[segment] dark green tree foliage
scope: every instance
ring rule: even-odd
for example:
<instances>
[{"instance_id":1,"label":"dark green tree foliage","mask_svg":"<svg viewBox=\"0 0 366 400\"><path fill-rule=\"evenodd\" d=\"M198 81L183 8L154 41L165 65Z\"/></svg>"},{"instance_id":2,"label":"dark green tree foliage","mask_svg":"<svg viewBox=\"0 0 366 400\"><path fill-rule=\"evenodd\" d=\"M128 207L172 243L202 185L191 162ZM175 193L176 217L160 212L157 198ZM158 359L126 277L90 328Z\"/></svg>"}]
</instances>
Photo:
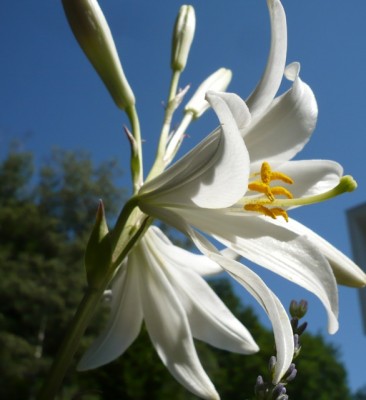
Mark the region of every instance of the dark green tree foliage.
<instances>
[{"instance_id":1,"label":"dark green tree foliage","mask_svg":"<svg viewBox=\"0 0 366 400\"><path fill-rule=\"evenodd\" d=\"M27 399L34 388L39 383L36 378L43 375L55 353L62 338L66 325L71 318L80 300L86 283L82 260L88 233L92 226L99 198L106 199L111 207L106 209L115 215L118 204L121 202L123 192L115 187L113 183L116 169L113 162L106 163L97 168L93 166L88 155L59 151L55 151L49 161L41 169L39 178L33 178L33 162L30 153L12 152L0 165L0 268L1 274L0 289L0 388L1 398Z\"/></svg>"},{"instance_id":2,"label":"dark green tree foliage","mask_svg":"<svg viewBox=\"0 0 366 400\"><path fill-rule=\"evenodd\" d=\"M56 151L41 168L38 176L34 177L32 156L23 152L11 152L0 166L0 398L18 400L33 399L56 351L85 288L86 282L83 267L83 252L94 220L98 199L103 198L109 218L115 216L122 203L123 192L114 185L116 166L112 161L96 168L87 155ZM116 400L171 399L177 400L196 399L173 379L162 365L144 329L139 337L122 357L99 369L77 374L73 365L58 399ZM268 358L274 353L272 333L261 326L252 311L242 305L227 280L212 280L211 284L228 306L249 329L261 348L261 353L251 356L242 356L214 349L200 342L196 342L200 358L206 370L220 392L222 399L252 399L257 374L266 375ZM344 369L337 359L337 351L317 336L303 335L303 350L298 361L298 376L287 389L291 399L350 400ZM80 355L102 328L107 312L106 307L102 307L81 343Z\"/></svg>"}]
</instances>

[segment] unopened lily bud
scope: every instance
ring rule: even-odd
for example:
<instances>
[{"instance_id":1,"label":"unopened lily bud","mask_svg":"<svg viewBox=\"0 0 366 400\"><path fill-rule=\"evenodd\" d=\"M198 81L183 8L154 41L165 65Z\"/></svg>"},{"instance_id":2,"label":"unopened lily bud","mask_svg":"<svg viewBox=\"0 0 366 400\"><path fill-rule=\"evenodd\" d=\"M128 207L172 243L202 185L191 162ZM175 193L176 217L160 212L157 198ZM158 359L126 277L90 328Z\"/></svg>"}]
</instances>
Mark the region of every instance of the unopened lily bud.
<instances>
[{"instance_id":1,"label":"unopened lily bud","mask_svg":"<svg viewBox=\"0 0 366 400\"><path fill-rule=\"evenodd\" d=\"M231 70L225 68L221 68L215 72L211 75L203 82L201 84L185 107L185 112L192 112L195 119L200 117L209 107L209 103L205 100L205 96L208 91L222 92L226 90L232 78L232 74Z\"/></svg>"},{"instance_id":2,"label":"unopened lily bud","mask_svg":"<svg viewBox=\"0 0 366 400\"><path fill-rule=\"evenodd\" d=\"M96 220L87 245L84 259L88 284L91 287L98 287L101 281L104 277L110 265L112 252L111 251L111 245L108 234L109 232L105 216L104 207L102 202L100 202L97 212Z\"/></svg>"},{"instance_id":3,"label":"unopened lily bud","mask_svg":"<svg viewBox=\"0 0 366 400\"><path fill-rule=\"evenodd\" d=\"M135 98L133 93L124 74L117 52L110 29L103 13L97 1L95 0L62 0L65 13L71 28L79 44L106 86L117 106L122 109L135 104Z\"/></svg>"},{"instance_id":4,"label":"unopened lily bud","mask_svg":"<svg viewBox=\"0 0 366 400\"><path fill-rule=\"evenodd\" d=\"M289 310L291 317L299 319L303 318L307 312L308 308L308 304L306 300L300 300L300 302L294 301L296 300L292 300L290 304Z\"/></svg>"},{"instance_id":5,"label":"unopened lily bud","mask_svg":"<svg viewBox=\"0 0 366 400\"><path fill-rule=\"evenodd\" d=\"M181 7L175 23L172 42L172 46L171 67L174 71L182 71L185 67L187 62L188 56L193 39L195 31L196 20L195 19L195 12L193 7L189 5L183 5Z\"/></svg>"}]
</instances>

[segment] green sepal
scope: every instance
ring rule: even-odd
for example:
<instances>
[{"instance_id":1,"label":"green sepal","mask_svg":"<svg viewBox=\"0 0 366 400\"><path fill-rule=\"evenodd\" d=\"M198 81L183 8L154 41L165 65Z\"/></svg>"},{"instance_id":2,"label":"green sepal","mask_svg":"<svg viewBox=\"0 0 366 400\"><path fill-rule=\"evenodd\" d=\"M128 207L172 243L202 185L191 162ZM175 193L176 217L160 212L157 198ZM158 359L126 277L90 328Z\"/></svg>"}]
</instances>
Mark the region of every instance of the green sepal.
<instances>
[{"instance_id":1,"label":"green sepal","mask_svg":"<svg viewBox=\"0 0 366 400\"><path fill-rule=\"evenodd\" d=\"M87 244L84 261L86 270L87 279L89 287L93 287L98 288L105 277L111 265L112 253L112 247L111 245L109 231L106 220L104 207L102 201L100 201L97 212L96 219L94 226Z\"/></svg>"}]
</instances>

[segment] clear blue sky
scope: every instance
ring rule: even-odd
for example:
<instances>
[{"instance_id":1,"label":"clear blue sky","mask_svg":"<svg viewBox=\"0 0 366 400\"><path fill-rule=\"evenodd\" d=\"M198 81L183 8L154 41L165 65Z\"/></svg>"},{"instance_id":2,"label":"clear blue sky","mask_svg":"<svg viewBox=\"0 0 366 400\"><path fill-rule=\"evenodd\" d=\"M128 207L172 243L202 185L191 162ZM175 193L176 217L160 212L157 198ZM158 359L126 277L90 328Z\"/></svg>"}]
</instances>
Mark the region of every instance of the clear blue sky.
<instances>
[{"instance_id":1,"label":"clear blue sky","mask_svg":"<svg viewBox=\"0 0 366 400\"><path fill-rule=\"evenodd\" d=\"M2 1L0 18L0 155L12 138L26 138L25 146L36 154L37 161L46 158L53 146L87 150L97 162L117 156L127 173L124 184L129 185L128 170L129 151L127 142L122 132L122 124L128 122L123 114L117 109L76 43L65 20L60 1L41 0L34 2L28 0ZM301 76L313 88L320 109L318 126L312 139L299 158L325 158L337 160L343 165L346 174L351 174L358 180L359 190L327 203L297 210L291 214L325 237L345 253L351 255L345 210L366 201L365 155L366 77L366 4L365 0L350 0L347 4L342 0L282 0L287 13L289 36L288 62L300 61L302 65ZM110 23L126 74L136 95L144 140L145 162L147 166L151 163L163 115L161 103L166 98L169 82L170 42L172 26L180 1L101 0L101 4ZM197 30L188 65L180 84L192 83L193 88L218 67L226 67L233 70L234 76L230 89L245 98L257 82L265 66L269 43L269 23L265 0L191 1L196 10ZM357 290L341 288L340 293L340 331L332 337L326 334L325 314L319 302L307 293L261 270L257 270L284 302L305 297L310 300L309 322L311 331L324 333L339 349L348 371L350 385L354 390L366 384L365 360L366 354L366 337L362 332ZM191 127L184 148L189 148L216 126L216 119L210 113ZM256 306L250 297L240 290L244 301ZM257 308L262 321L267 323L265 315Z\"/></svg>"}]
</instances>

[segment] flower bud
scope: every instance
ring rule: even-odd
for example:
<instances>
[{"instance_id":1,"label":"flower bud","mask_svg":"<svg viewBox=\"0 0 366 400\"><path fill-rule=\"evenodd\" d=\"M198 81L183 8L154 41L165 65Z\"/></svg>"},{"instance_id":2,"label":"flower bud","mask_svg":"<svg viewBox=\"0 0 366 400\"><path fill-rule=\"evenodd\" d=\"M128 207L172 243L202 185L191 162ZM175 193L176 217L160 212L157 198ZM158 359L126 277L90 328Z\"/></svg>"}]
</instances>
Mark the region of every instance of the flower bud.
<instances>
[{"instance_id":1,"label":"flower bud","mask_svg":"<svg viewBox=\"0 0 366 400\"><path fill-rule=\"evenodd\" d=\"M232 73L229 69L221 68L215 72L211 75L203 82L201 84L185 107L185 112L192 112L195 119L200 117L209 107L209 103L205 99L206 92L211 91L221 92L225 91L229 84L232 77Z\"/></svg>"},{"instance_id":2,"label":"flower bud","mask_svg":"<svg viewBox=\"0 0 366 400\"><path fill-rule=\"evenodd\" d=\"M290 304L289 310L291 317L299 319L303 318L307 312L308 308L308 304L306 300L300 300L300 302L294 301L296 300L292 300Z\"/></svg>"},{"instance_id":3,"label":"flower bud","mask_svg":"<svg viewBox=\"0 0 366 400\"><path fill-rule=\"evenodd\" d=\"M96 0L62 0L64 10L70 26L79 44L106 86L117 106L122 109L135 104L135 98L133 93L124 74L117 52L110 29L102 11L99 6Z\"/></svg>"},{"instance_id":4,"label":"flower bud","mask_svg":"<svg viewBox=\"0 0 366 400\"><path fill-rule=\"evenodd\" d=\"M175 71L181 71L185 68L187 61L188 56L193 39L195 31L195 16L194 7L187 5L180 6L181 7L175 23L172 42L171 68Z\"/></svg>"},{"instance_id":5,"label":"flower bud","mask_svg":"<svg viewBox=\"0 0 366 400\"><path fill-rule=\"evenodd\" d=\"M110 265L112 252L111 251L111 245L108 234L109 232L106 221L103 203L100 202L97 212L96 220L87 245L84 259L88 283L90 287L98 287L101 281L105 276L106 272Z\"/></svg>"}]
</instances>

